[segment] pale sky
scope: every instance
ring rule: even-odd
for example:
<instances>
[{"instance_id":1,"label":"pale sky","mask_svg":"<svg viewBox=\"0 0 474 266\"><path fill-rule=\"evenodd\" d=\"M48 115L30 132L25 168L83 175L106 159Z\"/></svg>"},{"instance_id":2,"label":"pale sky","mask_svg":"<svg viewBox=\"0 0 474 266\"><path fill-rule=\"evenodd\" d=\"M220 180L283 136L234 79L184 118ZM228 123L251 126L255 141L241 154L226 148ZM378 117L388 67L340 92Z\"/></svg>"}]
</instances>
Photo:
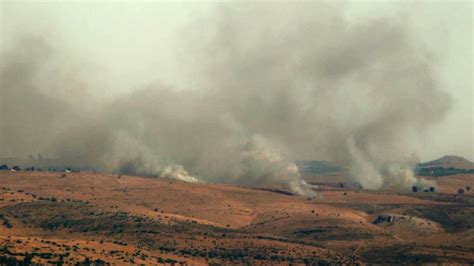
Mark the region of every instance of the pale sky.
<instances>
[{"instance_id":1,"label":"pale sky","mask_svg":"<svg viewBox=\"0 0 474 266\"><path fill-rule=\"evenodd\" d=\"M218 6L218 2L190 1L186 2L130 1L115 2L81 1L1 1L0 12L1 45L8 45L16 36L31 33L47 36L65 60L71 59L72 69L85 67L98 73L96 82L101 85L101 91L94 91L98 96L121 94L155 81L159 81L180 88L189 88L193 86L193 73L183 72L183 65L189 61L195 63L192 57L183 58L182 41L189 41L187 29L189 25L203 25L202 31L206 32L210 16ZM454 106L442 123L426 134L426 148L418 155L424 160L433 159L445 154L457 154L474 161L474 104L472 69L473 56L472 41L473 2L469 1L349 1L336 3L344 12L349 20L355 22L382 17L407 19L412 25L412 36L421 49L429 51L435 63L434 67L442 89L448 92L454 99Z\"/></svg>"}]
</instances>

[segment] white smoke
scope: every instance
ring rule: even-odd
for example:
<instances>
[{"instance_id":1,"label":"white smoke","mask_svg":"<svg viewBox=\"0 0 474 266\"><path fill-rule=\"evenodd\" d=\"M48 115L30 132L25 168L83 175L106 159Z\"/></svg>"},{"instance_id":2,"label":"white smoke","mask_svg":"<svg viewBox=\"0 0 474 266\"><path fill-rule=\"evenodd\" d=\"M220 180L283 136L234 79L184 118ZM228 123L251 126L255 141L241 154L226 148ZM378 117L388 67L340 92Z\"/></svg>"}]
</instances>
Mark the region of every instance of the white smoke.
<instances>
[{"instance_id":1,"label":"white smoke","mask_svg":"<svg viewBox=\"0 0 474 266\"><path fill-rule=\"evenodd\" d=\"M450 106L450 97L439 90L430 62L409 35L409 26L403 21L376 20L358 23L348 23L342 11L319 3L248 4L222 5L211 19L213 23L190 25L188 30L196 35L185 42L194 46L182 48L189 72L199 73L190 77L193 88L172 88L156 82L110 101L100 101L81 91L93 90L88 82L72 82L81 85L71 94L54 92L71 86L64 73L45 68L50 61L63 62L71 59L55 60L54 48L41 37L21 39L9 49L3 45L0 78L0 157L24 156L30 153L40 153L49 158L59 158L63 165L173 178L189 182L222 182L257 185L284 184L298 194L313 195L311 188L301 177L296 166L291 161L295 159L324 159L349 164L352 178L366 189L378 189L391 186L405 189L415 184L428 185L425 180L418 179L410 172L411 154L415 152L424 132L441 119ZM410 162L397 167L392 162ZM85 80L93 80L95 74L91 73Z\"/></svg>"},{"instance_id":2,"label":"white smoke","mask_svg":"<svg viewBox=\"0 0 474 266\"><path fill-rule=\"evenodd\" d=\"M352 158L350 166L350 171L353 178L356 182L366 189L380 189L384 183L384 179L377 168L363 153L363 152L356 147L352 138L348 138L347 143L349 152Z\"/></svg>"},{"instance_id":3,"label":"white smoke","mask_svg":"<svg viewBox=\"0 0 474 266\"><path fill-rule=\"evenodd\" d=\"M301 177L298 168L294 163L284 160L271 144L261 135L254 135L246 146L242 154L242 169L246 169L250 171L242 175L252 179L249 183L262 184L270 184L274 183L287 184L291 191L299 195L310 196L314 196L315 192L311 188Z\"/></svg>"},{"instance_id":4,"label":"white smoke","mask_svg":"<svg viewBox=\"0 0 474 266\"><path fill-rule=\"evenodd\" d=\"M169 178L180 180L185 182L194 183L199 182L199 179L195 177L190 175L186 170L184 170L183 166L179 165L171 165L173 166L168 166L162 169L158 172L160 177Z\"/></svg>"}]
</instances>

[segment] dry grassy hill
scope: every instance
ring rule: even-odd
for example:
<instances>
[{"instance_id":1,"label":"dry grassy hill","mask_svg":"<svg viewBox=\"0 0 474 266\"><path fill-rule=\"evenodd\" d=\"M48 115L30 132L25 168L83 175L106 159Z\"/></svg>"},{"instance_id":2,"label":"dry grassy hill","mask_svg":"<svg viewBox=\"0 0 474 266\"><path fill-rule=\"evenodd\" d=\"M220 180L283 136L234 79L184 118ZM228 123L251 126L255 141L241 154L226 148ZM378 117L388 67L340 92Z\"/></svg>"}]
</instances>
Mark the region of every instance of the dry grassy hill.
<instances>
[{"instance_id":1,"label":"dry grassy hill","mask_svg":"<svg viewBox=\"0 0 474 266\"><path fill-rule=\"evenodd\" d=\"M49 263L105 262L119 264L149 264L181 262L194 265L215 263L226 264L266 264L359 263L363 262L392 263L442 262L468 264L474 262L473 226L474 222L474 193L457 194L455 188L462 183L472 183L473 175L455 176L439 182L440 193L401 194L387 191L381 192L360 191L346 187L322 186L317 197L308 198L260 189L218 184L190 184L177 181L111 174L69 173L64 177L58 172L19 172L0 171L0 261L7 262L27 261Z\"/></svg>"},{"instance_id":2,"label":"dry grassy hill","mask_svg":"<svg viewBox=\"0 0 474 266\"><path fill-rule=\"evenodd\" d=\"M441 158L427 162L420 164L419 167L424 168L441 167L446 168L467 169L474 169L474 163L462 157L458 156L450 155L446 155Z\"/></svg>"}]
</instances>

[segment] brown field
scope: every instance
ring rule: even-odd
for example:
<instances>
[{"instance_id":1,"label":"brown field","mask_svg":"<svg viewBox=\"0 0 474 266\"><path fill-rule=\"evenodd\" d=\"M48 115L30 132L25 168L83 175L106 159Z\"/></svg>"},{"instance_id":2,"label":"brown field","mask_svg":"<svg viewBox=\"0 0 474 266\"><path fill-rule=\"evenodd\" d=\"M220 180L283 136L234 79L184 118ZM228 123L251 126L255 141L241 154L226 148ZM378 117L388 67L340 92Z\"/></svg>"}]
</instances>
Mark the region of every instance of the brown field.
<instances>
[{"instance_id":1,"label":"brown field","mask_svg":"<svg viewBox=\"0 0 474 266\"><path fill-rule=\"evenodd\" d=\"M457 194L459 187L473 186L474 175L457 175L438 178L439 193L399 193L392 191L377 192L358 190L341 176L312 177L311 182L320 186L317 198L308 198L281 193L281 188L264 189L218 184L190 184L172 180L90 173L67 173L65 178L58 172L19 172L0 171L0 264L28 261L46 264L104 263L119 264L240 264L273 265L333 263L349 264L358 263L406 264L425 263L474 264L474 195L473 191ZM342 189L337 185L348 182Z\"/></svg>"}]
</instances>

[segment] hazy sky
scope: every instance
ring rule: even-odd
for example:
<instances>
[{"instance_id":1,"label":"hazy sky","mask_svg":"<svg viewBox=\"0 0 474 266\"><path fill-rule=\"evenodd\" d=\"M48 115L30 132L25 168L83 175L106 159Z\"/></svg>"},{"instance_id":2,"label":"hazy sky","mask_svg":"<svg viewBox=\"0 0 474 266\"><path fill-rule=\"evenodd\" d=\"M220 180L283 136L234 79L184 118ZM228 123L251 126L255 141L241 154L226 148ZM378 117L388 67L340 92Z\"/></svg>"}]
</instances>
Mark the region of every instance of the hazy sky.
<instances>
[{"instance_id":1,"label":"hazy sky","mask_svg":"<svg viewBox=\"0 0 474 266\"><path fill-rule=\"evenodd\" d=\"M183 51L183 47L192 49L196 35L203 39L212 35L211 26L214 22L211 14L220 7L218 2L188 2L128 1L121 2L77 1L1 1L0 7L1 45L8 46L11 41L24 34L39 34L47 37L61 56L59 60L63 60L71 64L71 69L83 71L96 74L89 82L100 85L93 93L103 97L121 94L156 81L171 85L177 88L193 88L193 83L200 79L194 77L196 73L183 66L200 64L191 54ZM437 125L426 134L426 145L418 155L424 160L447 154L458 154L474 161L474 130L473 105L474 101L472 71L473 54L472 49L472 25L473 3L469 1L383 1L349 1L337 3L349 20L357 22L380 17L408 20L412 26L411 38L415 39L420 49L420 56L427 56L431 58L442 89L454 97L454 106L441 124Z\"/></svg>"}]
</instances>

